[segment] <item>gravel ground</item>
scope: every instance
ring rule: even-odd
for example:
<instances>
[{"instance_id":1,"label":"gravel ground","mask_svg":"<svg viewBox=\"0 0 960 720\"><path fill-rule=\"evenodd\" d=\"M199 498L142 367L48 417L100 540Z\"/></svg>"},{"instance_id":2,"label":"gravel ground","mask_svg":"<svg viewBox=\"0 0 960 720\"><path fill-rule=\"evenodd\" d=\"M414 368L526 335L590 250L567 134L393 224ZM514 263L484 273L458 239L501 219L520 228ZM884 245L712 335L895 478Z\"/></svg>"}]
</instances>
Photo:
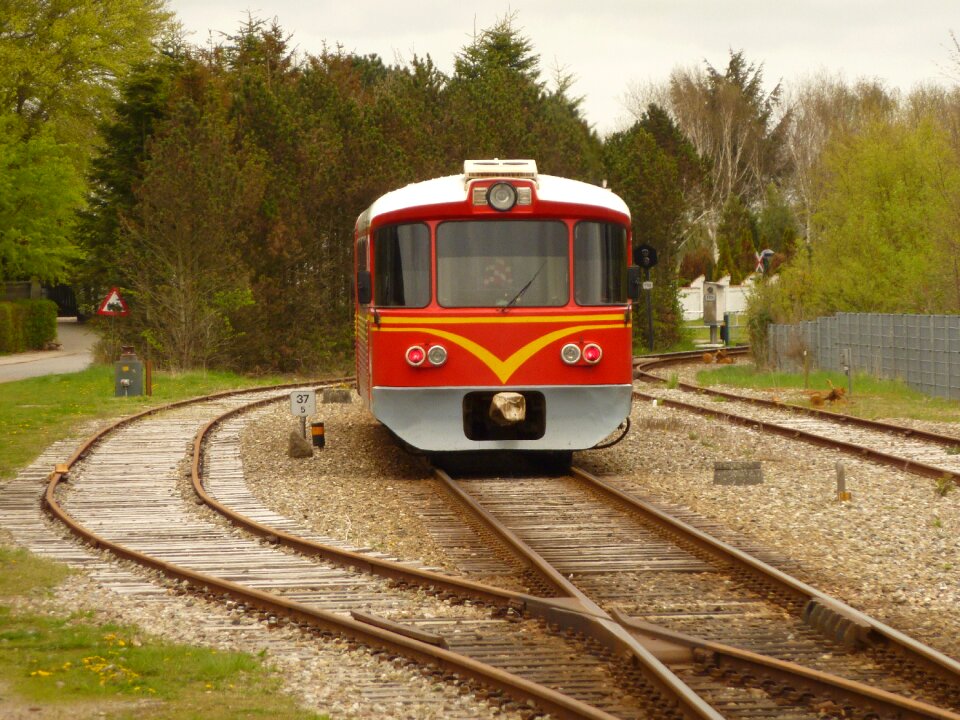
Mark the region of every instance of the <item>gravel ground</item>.
<instances>
[{"instance_id":1,"label":"gravel ground","mask_svg":"<svg viewBox=\"0 0 960 720\"><path fill-rule=\"evenodd\" d=\"M939 497L933 481L853 459L843 454L723 424L648 403L636 402L632 413L633 429L623 442L607 450L575 454L575 463L645 497L688 507L730 529L731 533L764 546L799 564L801 578L880 620L915 636L953 657L960 657L960 496L960 490ZM424 482L426 465L396 448L385 431L363 412L356 399L350 405L323 405L320 412L327 428L327 448L306 461L285 458L286 436L296 423L282 407L257 419L244 434L244 465L261 500L279 511L299 517L319 530L408 559L420 559L443 568L452 566L417 519L416 507L407 507L395 489L399 483ZM752 486L725 486L713 484L713 462L735 460L762 461L764 483ZM836 501L836 461L844 462L851 502ZM939 424L940 431L960 435L960 425ZM304 491L293 480L306 477L312 480Z\"/></svg>"}]
</instances>

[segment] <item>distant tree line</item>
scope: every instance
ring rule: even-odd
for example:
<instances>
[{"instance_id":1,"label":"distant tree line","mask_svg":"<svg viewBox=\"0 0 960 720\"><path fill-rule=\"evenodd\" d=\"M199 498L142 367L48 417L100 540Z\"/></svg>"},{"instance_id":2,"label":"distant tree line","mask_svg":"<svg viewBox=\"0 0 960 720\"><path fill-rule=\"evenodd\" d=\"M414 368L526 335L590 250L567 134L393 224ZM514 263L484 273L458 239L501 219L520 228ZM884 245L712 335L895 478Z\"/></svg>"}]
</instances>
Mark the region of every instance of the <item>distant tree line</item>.
<instances>
[{"instance_id":1,"label":"distant tree line","mask_svg":"<svg viewBox=\"0 0 960 720\"><path fill-rule=\"evenodd\" d=\"M875 82L848 83L823 75L793 88L765 85L761 66L732 50L725 67L677 68L663 84L629 89L633 124L602 138L585 122L571 76L559 70L546 80L534 47L509 16L477 34L455 57L452 73L441 72L427 55L396 64L330 47L315 55L295 52L280 25L252 18L219 43L198 47L185 43L158 0L66 0L61 4L0 0L0 279L35 275L47 283L70 278L91 301L111 285L120 285L132 309L122 332L168 367L227 366L242 370L314 371L351 354L352 231L357 214L384 192L412 181L458 172L464 158L535 157L542 172L610 185L631 207L635 242L655 245L661 260L655 271L656 345L667 348L683 337L676 288L700 275L739 282L754 273L758 251L774 250L772 262L751 303L751 324L760 340L766 322L810 317L839 310L960 312L960 94L955 87L928 86L904 96ZM75 45L68 58L59 58L55 39L67 28ZM953 67L960 72L960 50L954 42Z\"/></svg>"}]
</instances>

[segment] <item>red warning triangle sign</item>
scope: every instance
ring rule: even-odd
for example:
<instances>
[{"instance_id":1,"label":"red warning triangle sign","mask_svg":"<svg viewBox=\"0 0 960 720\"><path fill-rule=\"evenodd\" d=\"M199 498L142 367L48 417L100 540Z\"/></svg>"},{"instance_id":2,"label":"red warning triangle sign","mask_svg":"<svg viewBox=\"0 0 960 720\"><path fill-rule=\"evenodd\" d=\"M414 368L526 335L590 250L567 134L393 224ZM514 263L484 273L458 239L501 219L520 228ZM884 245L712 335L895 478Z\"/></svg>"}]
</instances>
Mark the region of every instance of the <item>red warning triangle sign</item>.
<instances>
[{"instance_id":1,"label":"red warning triangle sign","mask_svg":"<svg viewBox=\"0 0 960 720\"><path fill-rule=\"evenodd\" d=\"M97 315L116 316L126 316L130 313L127 305L119 293L118 288L114 287L110 291L97 310Z\"/></svg>"}]
</instances>

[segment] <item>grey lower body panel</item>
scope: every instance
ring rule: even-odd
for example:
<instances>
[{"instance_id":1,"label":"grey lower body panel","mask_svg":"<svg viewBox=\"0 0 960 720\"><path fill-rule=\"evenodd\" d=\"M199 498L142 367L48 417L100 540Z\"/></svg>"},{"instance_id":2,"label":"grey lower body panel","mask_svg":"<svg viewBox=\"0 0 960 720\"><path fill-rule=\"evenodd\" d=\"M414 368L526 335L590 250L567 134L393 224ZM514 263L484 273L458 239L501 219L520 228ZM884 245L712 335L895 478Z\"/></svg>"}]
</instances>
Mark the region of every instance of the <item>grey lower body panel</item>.
<instances>
[{"instance_id":1,"label":"grey lower body panel","mask_svg":"<svg viewBox=\"0 0 960 720\"><path fill-rule=\"evenodd\" d=\"M590 448L612 433L631 411L632 385L620 385L422 388L373 387L371 409L376 417L409 445L425 451L531 450L568 451ZM470 440L464 431L463 398L472 391L534 391L543 394L545 402L546 419L543 437L535 440Z\"/></svg>"}]
</instances>

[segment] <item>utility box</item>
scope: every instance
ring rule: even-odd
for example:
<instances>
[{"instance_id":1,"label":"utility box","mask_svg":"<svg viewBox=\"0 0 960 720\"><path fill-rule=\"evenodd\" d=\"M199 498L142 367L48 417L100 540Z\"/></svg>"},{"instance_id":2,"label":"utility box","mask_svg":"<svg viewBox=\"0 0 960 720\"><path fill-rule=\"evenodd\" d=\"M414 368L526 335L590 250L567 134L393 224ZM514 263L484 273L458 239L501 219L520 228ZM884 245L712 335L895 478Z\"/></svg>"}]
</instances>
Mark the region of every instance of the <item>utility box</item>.
<instances>
[{"instance_id":1,"label":"utility box","mask_svg":"<svg viewBox=\"0 0 960 720\"><path fill-rule=\"evenodd\" d=\"M703 322L707 325L722 325L725 311L725 296L724 292L725 288L722 284L713 282L704 282L702 291L703 295Z\"/></svg>"},{"instance_id":2,"label":"utility box","mask_svg":"<svg viewBox=\"0 0 960 720\"><path fill-rule=\"evenodd\" d=\"M122 346L120 359L115 362L115 396L138 396L143 394L144 388L144 364L135 354L132 347Z\"/></svg>"}]
</instances>

